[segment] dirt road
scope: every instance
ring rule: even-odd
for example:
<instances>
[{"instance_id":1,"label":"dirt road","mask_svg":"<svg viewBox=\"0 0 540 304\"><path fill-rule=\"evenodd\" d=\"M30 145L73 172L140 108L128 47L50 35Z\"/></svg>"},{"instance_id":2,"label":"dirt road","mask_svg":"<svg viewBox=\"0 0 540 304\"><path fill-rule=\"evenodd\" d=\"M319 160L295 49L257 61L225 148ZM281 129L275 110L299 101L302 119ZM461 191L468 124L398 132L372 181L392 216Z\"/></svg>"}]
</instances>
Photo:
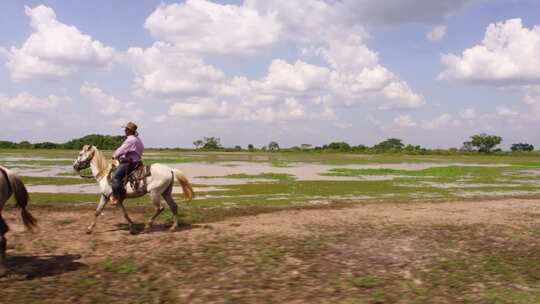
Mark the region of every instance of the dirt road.
<instances>
[{"instance_id":1,"label":"dirt road","mask_svg":"<svg viewBox=\"0 0 540 304\"><path fill-rule=\"evenodd\" d=\"M540 200L507 199L498 201L394 204L355 204L348 208L329 210L292 210L230 219L219 222L184 226L179 231L171 233L158 221L153 232L148 234L130 235L119 211L107 208L92 236L83 233L93 214L88 207L80 208L30 207L40 221L41 231L35 235L25 232L15 209L6 210L4 214L12 229L8 236L8 263L11 270L8 276L0 279L0 302L7 303L309 303L540 303ZM135 221L142 223L150 209L138 207L130 209Z\"/></svg>"}]
</instances>

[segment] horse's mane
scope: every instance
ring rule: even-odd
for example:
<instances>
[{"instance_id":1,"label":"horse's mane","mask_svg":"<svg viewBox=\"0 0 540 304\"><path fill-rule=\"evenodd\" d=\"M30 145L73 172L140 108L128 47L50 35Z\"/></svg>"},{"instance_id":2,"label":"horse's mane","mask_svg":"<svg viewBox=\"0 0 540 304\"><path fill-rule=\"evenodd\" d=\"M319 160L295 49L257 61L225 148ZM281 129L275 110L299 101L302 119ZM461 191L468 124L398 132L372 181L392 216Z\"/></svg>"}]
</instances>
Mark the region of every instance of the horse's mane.
<instances>
[{"instance_id":1,"label":"horse's mane","mask_svg":"<svg viewBox=\"0 0 540 304\"><path fill-rule=\"evenodd\" d=\"M96 147L94 147L94 154L95 152L94 158L96 161L96 166L98 170L98 174L101 174L108 170L109 164L106 158L102 152Z\"/></svg>"}]
</instances>

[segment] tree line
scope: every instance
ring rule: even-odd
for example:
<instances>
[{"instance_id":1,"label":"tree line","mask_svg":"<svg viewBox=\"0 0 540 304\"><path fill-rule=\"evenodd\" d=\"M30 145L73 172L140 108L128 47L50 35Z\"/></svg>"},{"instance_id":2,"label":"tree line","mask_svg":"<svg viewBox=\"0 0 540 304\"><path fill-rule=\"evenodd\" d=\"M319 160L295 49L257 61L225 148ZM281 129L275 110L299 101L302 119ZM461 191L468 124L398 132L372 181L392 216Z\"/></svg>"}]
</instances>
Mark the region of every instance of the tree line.
<instances>
[{"instance_id":1,"label":"tree line","mask_svg":"<svg viewBox=\"0 0 540 304\"><path fill-rule=\"evenodd\" d=\"M101 135L97 134L92 134L86 136L68 141L64 143L54 143L50 142L32 143L25 141L17 143L9 141L0 141L0 148L7 149L71 149L80 150L85 145L94 145L100 149L109 150L115 149L119 147L123 141L124 137L122 136Z\"/></svg>"},{"instance_id":2,"label":"tree line","mask_svg":"<svg viewBox=\"0 0 540 304\"><path fill-rule=\"evenodd\" d=\"M468 153L475 152L486 153L501 152L501 149L496 148L502 141L502 137L495 135L491 135L482 133L471 136L469 141L464 142L462 148L438 149L431 149L423 147L419 145L404 144L402 139L394 138L389 138L371 147L364 145L351 145L346 142L334 142L320 146L315 146L308 144L282 149L276 141L271 141L268 145L257 148L252 144L247 145L245 149L238 145L233 148L226 148L221 145L221 141L219 137L204 137L193 142L195 149L213 151L213 150L240 151L244 150L253 151L315 151L338 152L382 153L397 153L399 152L411 154L425 154L441 152L460 153ZM527 152L534 151L534 146L527 143L516 143L511 145L510 151L515 152Z\"/></svg>"},{"instance_id":3,"label":"tree line","mask_svg":"<svg viewBox=\"0 0 540 304\"><path fill-rule=\"evenodd\" d=\"M370 147L363 145L351 145L345 142L334 142L320 146L314 146L310 144L302 144L298 146L282 149L277 141L271 141L268 145L256 148L253 144L249 144L244 148L238 145L231 147L223 147L220 137L204 137L193 142L196 150L211 151L221 150L224 151L267 151L273 152L278 151L309 151L332 152L387 153L425 154L436 153L468 153L475 152L486 153L501 152L501 149L495 148L504 140L500 136L483 133L471 136L469 141L464 142L461 148L452 148L443 150L426 148L419 145L404 144L402 139L394 138L390 138ZM93 145L104 150L114 150L120 146L124 138L123 136L116 136L95 134L91 134L80 138L74 139L64 143L54 143L50 142L32 143L25 141L17 143L9 141L0 141L0 149L71 149L80 150L85 144ZM525 152L534 151L534 146L527 143L516 143L511 145L510 151L515 152Z\"/></svg>"}]
</instances>

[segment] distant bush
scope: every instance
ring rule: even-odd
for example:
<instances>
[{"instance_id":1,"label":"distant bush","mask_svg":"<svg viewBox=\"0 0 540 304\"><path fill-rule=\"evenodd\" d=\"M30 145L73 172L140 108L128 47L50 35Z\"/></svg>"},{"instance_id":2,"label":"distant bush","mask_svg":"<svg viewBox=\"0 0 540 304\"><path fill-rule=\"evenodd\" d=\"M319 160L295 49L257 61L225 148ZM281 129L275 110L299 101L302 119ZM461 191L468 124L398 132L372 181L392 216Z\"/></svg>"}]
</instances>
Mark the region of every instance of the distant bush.
<instances>
[{"instance_id":1,"label":"distant bush","mask_svg":"<svg viewBox=\"0 0 540 304\"><path fill-rule=\"evenodd\" d=\"M530 144L524 143L518 143L516 144L512 144L511 148L510 148L512 152L525 151L532 151L534 150L534 146Z\"/></svg>"}]
</instances>

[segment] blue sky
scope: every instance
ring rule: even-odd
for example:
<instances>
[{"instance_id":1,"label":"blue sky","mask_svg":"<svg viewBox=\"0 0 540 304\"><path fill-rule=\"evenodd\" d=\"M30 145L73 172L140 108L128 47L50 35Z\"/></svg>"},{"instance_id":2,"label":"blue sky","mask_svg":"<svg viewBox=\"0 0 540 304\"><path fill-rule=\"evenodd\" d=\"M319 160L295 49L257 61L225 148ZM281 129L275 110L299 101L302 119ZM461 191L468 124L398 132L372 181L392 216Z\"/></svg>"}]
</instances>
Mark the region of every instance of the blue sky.
<instances>
[{"instance_id":1,"label":"blue sky","mask_svg":"<svg viewBox=\"0 0 540 304\"><path fill-rule=\"evenodd\" d=\"M540 14L540 2L531 0L400 0L282 1L272 0L218 1L195 0L183 1L14 1L0 1L0 140L62 141L92 133L120 134L122 124L131 119L140 125L141 135L147 146L188 147L202 136L218 136L226 146L254 144L259 147L275 140L285 147L305 143L318 145L334 141L371 145L390 137L402 138L407 143L436 147L458 147L471 135L483 132L500 135L504 138L504 148L515 142L528 142L540 147L540 136L534 130L540 121Z\"/></svg>"}]
</instances>

